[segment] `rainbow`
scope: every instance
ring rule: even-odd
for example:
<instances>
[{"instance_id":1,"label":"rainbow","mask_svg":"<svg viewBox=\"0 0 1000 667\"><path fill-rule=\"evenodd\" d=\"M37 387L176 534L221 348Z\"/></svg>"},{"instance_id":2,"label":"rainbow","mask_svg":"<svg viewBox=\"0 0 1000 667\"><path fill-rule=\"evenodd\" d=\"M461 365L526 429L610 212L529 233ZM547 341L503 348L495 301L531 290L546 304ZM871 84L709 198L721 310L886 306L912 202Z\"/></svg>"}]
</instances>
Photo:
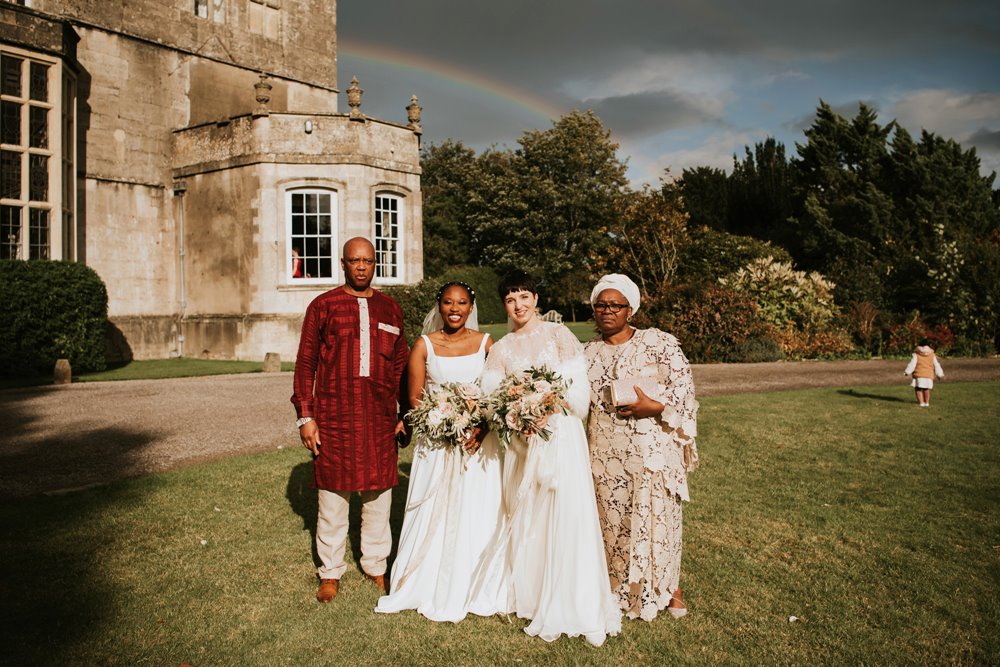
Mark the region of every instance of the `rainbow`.
<instances>
[{"instance_id":1,"label":"rainbow","mask_svg":"<svg viewBox=\"0 0 1000 667\"><path fill-rule=\"evenodd\" d=\"M473 90L509 104L523 108L549 120L556 120L566 113L538 96L521 89L485 77L477 73L457 67L453 65L421 55L394 49L380 45L376 46L342 39L338 45L339 52L352 58L376 64L387 65L438 78L461 87Z\"/></svg>"}]
</instances>

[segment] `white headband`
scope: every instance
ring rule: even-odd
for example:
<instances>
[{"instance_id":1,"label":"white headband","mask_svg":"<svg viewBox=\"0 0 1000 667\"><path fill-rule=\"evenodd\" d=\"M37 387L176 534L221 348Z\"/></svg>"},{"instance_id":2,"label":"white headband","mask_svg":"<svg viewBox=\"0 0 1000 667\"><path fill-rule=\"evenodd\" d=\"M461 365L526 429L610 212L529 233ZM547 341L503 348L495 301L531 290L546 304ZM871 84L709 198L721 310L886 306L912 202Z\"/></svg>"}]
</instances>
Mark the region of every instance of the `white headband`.
<instances>
[{"instance_id":1,"label":"white headband","mask_svg":"<svg viewBox=\"0 0 1000 667\"><path fill-rule=\"evenodd\" d=\"M592 291L590 300L592 305L596 302L601 292L607 289L614 289L622 293L627 300L634 314L639 310L640 304L640 291L635 282L625 275L621 274L607 274L602 277Z\"/></svg>"}]
</instances>

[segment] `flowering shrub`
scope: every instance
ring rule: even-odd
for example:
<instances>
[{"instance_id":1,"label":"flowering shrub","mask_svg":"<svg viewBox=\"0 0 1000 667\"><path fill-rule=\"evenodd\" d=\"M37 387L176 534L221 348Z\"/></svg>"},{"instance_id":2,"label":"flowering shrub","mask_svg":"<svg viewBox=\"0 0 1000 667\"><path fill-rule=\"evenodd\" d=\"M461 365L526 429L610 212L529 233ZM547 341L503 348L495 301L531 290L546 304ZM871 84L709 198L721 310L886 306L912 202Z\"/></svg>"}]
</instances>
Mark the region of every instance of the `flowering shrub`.
<instances>
[{"instance_id":1,"label":"flowering shrub","mask_svg":"<svg viewBox=\"0 0 1000 667\"><path fill-rule=\"evenodd\" d=\"M695 363L743 361L742 355L749 340L769 337L769 330L758 314L757 307L749 297L719 286L710 286L704 289L666 287L655 294L649 294L643 302L643 308L633 321L640 327L655 326L671 333L677 337L689 359Z\"/></svg>"},{"instance_id":2,"label":"flowering shrub","mask_svg":"<svg viewBox=\"0 0 1000 667\"><path fill-rule=\"evenodd\" d=\"M955 339L953 332L946 325L938 325L932 328L925 323L919 313L914 313L908 321L889 327L888 338L886 348L889 353L903 355L910 354L922 339L926 338L938 354L946 353L954 345Z\"/></svg>"},{"instance_id":3,"label":"flowering shrub","mask_svg":"<svg viewBox=\"0 0 1000 667\"><path fill-rule=\"evenodd\" d=\"M794 328L799 331L814 332L830 330L840 313L833 299L834 284L826 280L817 272L807 273L794 270L791 263L776 261L772 256L753 260L741 269L720 280L720 284L752 298L765 322L779 329Z\"/></svg>"}]
</instances>

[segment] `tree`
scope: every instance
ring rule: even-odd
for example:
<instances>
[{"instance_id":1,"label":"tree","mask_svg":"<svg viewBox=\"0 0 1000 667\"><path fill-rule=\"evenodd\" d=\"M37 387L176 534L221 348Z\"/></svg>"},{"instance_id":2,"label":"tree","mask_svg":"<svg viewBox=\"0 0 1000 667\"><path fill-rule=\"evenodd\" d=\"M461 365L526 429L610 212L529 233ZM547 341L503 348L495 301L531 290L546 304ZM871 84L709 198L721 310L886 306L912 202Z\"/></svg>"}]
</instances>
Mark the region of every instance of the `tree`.
<instances>
[{"instance_id":1,"label":"tree","mask_svg":"<svg viewBox=\"0 0 1000 667\"><path fill-rule=\"evenodd\" d=\"M421 178L423 233L424 274L428 277L436 277L451 267L470 263L470 245L468 236L467 209L470 192L474 185L477 160L475 152L458 141L448 140L439 145L430 145L423 150L421 156L422 174Z\"/></svg>"},{"instance_id":2,"label":"tree","mask_svg":"<svg viewBox=\"0 0 1000 667\"><path fill-rule=\"evenodd\" d=\"M797 145L799 157L792 163L797 171L799 212L789 248L799 265L808 270L818 270L835 282L838 303L869 301L883 308L889 301L885 283L895 269L900 238L895 223L892 199L880 188L879 179L888 156L887 139L895 124L880 127L876 121L876 111L860 103L857 116L849 121L833 111L825 102L820 103L814 123L805 133L808 142Z\"/></svg>"},{"instance_id":3,"label":"tree","mask_svg":"<svg viewBox=\"0 0 1000 667\"><path fill-rule=\"evenodd\" d=\"M701 166L693 169L684 169L679 184L692 227L705 227L718 231L729 231L729 178L722 169Z\"/></svg>"},{"instance_id":4,"label":"tree","mask_svg":"<svg viewBox=\"0 0 1000 667\"><path fill-rule=\"evenodd\" d=\"M619 201L626 189L625 166L616 156L618 145L611 141L609 132L592 112L574 112L556 121L550 130L528 132L523 135L515 152L491 150L479 158L477 191L470 201L471 244L479 262L504 270L517 267L538 274L550 301L575 315L575 309L587 299L596 261L607 243L605 228L619 209Z\"/></svg>"},{"instance_id":5,"label":"tree","mask_svg":"<svg viewBox=\"0 0 1000 667\"><path fill-rule=\"evenodd\" d=\"M609 245L601 271L621 272L635 277L642 292L647 294L674 280L678 268L680 252L687 239L687 214L684 210L678 187L672 184L665 184L660 191L653 190L648 186L637 192L630 192L621 199L622 209L609 229Z\"/></svg>"},{"instance_id":6,"label":"tree","mask_svg":"<svg viewBox=\"0 0 1000 667\"><path fill-rule=\"evenodd\" d=\"M762 142L756 143L753 152L746 146L744 161L738 161L734 158L734 169L729 181L728 225L726 229L732 233L751 236L781 244L788 243L788 220L793 214L793 173L786 158L784 145L771 137Z\"/></svg>"}]
</instances>

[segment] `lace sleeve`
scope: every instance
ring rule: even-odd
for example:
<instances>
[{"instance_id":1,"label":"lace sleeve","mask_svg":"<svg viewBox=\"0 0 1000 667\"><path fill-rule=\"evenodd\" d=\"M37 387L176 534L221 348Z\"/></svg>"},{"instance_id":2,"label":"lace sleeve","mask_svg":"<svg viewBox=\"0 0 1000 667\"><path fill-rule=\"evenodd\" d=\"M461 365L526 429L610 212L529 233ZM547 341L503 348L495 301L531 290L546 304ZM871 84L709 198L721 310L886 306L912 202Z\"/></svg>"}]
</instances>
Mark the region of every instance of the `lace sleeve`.
<instances>
[{"instance_id":1,"label":"lace sleeve","mask_svg":"<svg viewBox=\"0 0 1000 667\"><path fill-rule=\"evenodd\" d=\"M566 327L562 325L556 325L555 341L558 360L557 369L564 377L571 382L566 398L571 414L585 420L590 406L590 387L586 369L586 362L582 345L573 333Z\"/></svg>"},{"instance_id":2,"label":"lace sleeve","mask_svg":"<svg viewBox=\"0 0 1000 667\"><path fill-rule=\"evenodd\" d=\"M489 394L497 388L506 374L506 369L503 358L505 347L498 341L491 348L487 355L485 363L480 379L480 386L484 394Z\"/></svg>"},{"instance_id":3,"label":"lace sleeve","mask_svg":"<svg viewBox=\"0 0 1000 667\"><path fill-rule=\"evenodd\" d=\"M563 325L553 325L556 352L559 364L569 362L577 357L583 358L584 355L583 346L569 328Z\"/></svg>"},{"instance_id":4,"label":"lace sleeve","mask_svg":"<svg viewBox=\"0 0 1000 667\"><path fill-rule=\"evenodd\" d=\"M675 337L662 331L656 330L657 339L654 343L660 381L667 387L663 402L666 406L661 416L662 421L675 430L679 438L692 444L697 435L697 417L698 403L696 399L692 372L688 361Z\"/></svg>"}]
</instances>

